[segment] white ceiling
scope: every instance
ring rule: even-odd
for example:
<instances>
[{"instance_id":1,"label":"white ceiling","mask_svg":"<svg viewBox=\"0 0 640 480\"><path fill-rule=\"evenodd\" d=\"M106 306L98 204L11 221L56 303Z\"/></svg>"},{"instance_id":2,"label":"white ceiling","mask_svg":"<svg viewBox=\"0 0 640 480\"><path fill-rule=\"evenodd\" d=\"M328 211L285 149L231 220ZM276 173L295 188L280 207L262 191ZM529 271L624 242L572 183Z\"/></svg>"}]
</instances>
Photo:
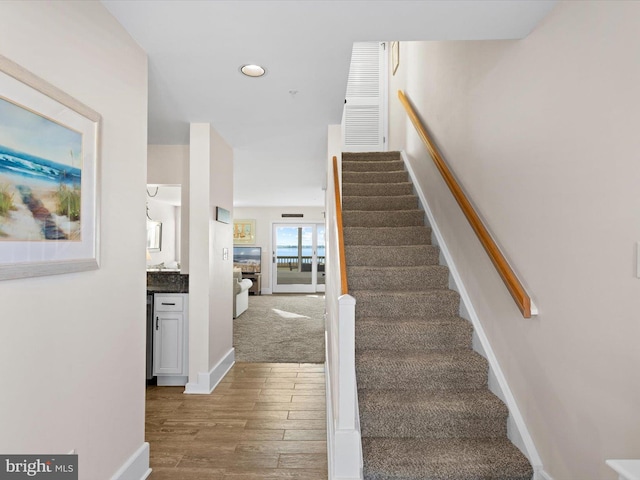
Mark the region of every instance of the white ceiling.
<instances>
[{"instance_id":1,"label":"white ceiling","mask_svg":"<svg viewBox=\"0 0 640 480\"><path fill-rule=\"evenodd\" d=\"M188 144L189 122L209 122L235 150L234 206L297 206L322 205L324 201L325 166L327 126L341 122L352 43L357 41L514 39L525 37L553 7L557 0L406 0L243 1L101 0L149 56L149 144ZM239 66L255 62L267 68L267 75L258 79L245 77L238 72ZM288 93L297 90L295 97Z\"/></svg>"}]
</instances>

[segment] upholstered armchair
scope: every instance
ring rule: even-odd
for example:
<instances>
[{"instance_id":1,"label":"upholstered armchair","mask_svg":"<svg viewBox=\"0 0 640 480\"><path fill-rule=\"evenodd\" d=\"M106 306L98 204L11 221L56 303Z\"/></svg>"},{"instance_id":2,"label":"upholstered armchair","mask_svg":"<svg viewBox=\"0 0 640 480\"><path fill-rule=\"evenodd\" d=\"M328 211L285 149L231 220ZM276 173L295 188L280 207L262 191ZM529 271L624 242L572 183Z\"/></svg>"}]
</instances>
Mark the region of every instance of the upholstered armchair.
<instances>
[{"instance_id":1,"label":"upholstered armchair","mask_svg":"<svg viewBox=\"0 0 640 480\"><path fill-rule=\"evenodd\" d=\"M241 314L248 308L248 298L249 290L252 285L252 281L249 279L242 279L242 271L234 269L233 273L234 291L233 314L233 318L237 318Z\"/></svg>"}]
</instances>

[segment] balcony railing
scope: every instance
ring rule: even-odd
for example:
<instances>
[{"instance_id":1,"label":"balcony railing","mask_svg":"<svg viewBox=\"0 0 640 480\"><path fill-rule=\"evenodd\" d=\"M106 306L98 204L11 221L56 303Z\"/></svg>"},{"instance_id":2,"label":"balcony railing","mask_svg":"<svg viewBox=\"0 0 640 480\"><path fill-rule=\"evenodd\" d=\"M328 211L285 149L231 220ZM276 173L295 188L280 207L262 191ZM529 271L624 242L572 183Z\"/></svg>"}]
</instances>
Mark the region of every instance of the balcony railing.
<instances>
[{"instance_id":1,"label":"balcony railing","mask_svg":"<svg viewBox=\"0 0 640 480\"><path fill-rule=\"evenodd\" d=\"M300 269L300 271L311 271L310 267L311 267L313 260L313 256L277 256L276 261L278 269L287 268L291 271ZM324 266L325 260L325 256L316 256L319 269Z\"/></svg>"}]
</instances>

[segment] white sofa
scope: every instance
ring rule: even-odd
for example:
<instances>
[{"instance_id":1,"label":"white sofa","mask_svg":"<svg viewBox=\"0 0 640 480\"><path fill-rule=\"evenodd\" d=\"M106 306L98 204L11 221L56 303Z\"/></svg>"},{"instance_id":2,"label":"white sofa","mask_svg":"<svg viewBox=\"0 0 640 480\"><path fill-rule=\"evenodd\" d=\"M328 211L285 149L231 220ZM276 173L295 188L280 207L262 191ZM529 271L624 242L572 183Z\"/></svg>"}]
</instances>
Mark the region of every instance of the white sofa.
<instances>
[{"instance_id":1,"label":"white sofa","mask_svg":"<svg viewBox=\"0 0 640 480\"><path fill-rule=\"evenodd\" d=\"M234 293L233 318L236 318L244 312L248 307L248 298L249 290L252 285L252 281L249 279L242 279L242 275L241 271L234 269L233 275L234 281Z\"/></svg>"}]
</instances>

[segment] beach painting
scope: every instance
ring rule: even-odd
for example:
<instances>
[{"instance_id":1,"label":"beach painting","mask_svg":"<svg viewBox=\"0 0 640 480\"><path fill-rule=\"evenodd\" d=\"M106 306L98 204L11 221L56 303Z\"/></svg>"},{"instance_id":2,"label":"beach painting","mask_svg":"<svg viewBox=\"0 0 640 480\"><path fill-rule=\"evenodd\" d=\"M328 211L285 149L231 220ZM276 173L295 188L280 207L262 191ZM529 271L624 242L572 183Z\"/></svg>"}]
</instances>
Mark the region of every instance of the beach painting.
<instances>
[{"instance_id":1,"label":"beach painting","mask_svg":"<svg viewBox=\"0 0 640 480\"><path fill-rule=\"evenodd\" d=\"M82 212L81 208L83 164L83 134L0 96L0 242L78 242L82 240L81 232Z\"/></svg>"},{"instance_id":2,"label":"beach painting","mask_svg":"<svg viewBox=\"0 0 640 480\"><path fill-rule=\"evenodd\" d=\"M233 238L234 244L255 244L255 220L235 219L234 222Z\"/></svg>"},{"instance_id":3,"label":"beach painting","mask_svg":"<svg viewBox=\"0 0 640 480\"><path fill-rule=\"evenodd\" d=\"M4 56L0 55L0 280L87 271L99 269L100 209L100 145L101 117L98 112Z\"/></svg>"}]
</instances>

